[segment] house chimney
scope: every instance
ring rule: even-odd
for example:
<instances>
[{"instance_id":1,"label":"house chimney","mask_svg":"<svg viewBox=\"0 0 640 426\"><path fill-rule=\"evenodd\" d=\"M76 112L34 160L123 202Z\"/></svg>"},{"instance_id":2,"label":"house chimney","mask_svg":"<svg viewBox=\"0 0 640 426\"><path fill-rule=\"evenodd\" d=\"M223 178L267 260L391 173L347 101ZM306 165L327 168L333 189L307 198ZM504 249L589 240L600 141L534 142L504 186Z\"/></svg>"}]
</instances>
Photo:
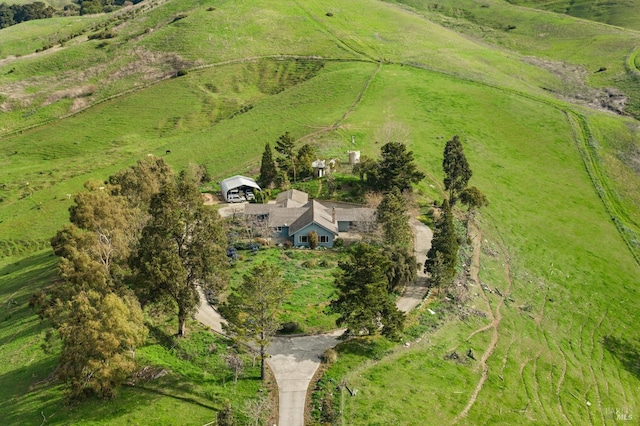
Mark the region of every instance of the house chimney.
<instances>
[{"instance_id":1,"label":"house chimney","mask_svg":"<svg viewBox=\"0 0 640 426\"><path fill-rule=\"evenodd\" d=\"M334 206L332 209L332 219L333 223L337 223L336 214L336 210Z\"/></svg>"}]
</instances>

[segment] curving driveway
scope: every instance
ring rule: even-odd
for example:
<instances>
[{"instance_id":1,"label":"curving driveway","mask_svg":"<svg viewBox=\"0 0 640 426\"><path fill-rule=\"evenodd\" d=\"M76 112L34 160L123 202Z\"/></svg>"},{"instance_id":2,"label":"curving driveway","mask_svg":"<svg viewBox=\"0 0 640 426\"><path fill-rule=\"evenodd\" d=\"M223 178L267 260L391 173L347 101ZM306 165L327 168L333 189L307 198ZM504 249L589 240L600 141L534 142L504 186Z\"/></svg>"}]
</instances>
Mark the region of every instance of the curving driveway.
<instances>
[{"instance_id":1,"label":"curving driveway","mask_svg":"<svg viewBox=\"0 0 640 426\"><path fill-rule=\"evenodd\" d=\"M268 350L270 357L267 362L274 374L278 385L279 399L279 426L303 426L307 391L310 383L321 362L320 357L327 348L335 347L339 342L339 338L345 330L337 330L330 333L320 335L306 336L275 337ZM396 303L400 310L407 312L419 305L427 292L426 277L420 265L416 282L406 288L403 294ZM430 247L433 234L429 228L412 217L410 224L414 232L415 240L415 247L414 251L419 264L423 265ZM201 304L195 318L217 332L222 333L221 323L225 320L206 301L201 293ZM221 216L233 215L245 206L233 205L226 208L221 209Z\"/></svg>"}]
</instances>

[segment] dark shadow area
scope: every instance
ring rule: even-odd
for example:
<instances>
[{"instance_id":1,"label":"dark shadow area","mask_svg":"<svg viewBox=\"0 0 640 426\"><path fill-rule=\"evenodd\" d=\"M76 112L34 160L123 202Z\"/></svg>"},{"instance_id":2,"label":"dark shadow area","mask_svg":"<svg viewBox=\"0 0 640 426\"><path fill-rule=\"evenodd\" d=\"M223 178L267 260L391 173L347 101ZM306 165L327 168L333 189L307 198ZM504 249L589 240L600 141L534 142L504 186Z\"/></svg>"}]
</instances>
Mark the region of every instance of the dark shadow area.
<instances>
[{"instance_id":1,"label":"dark shadow area","mask_svg":"<svg viewBox=\"0 0 640 426\"><path fill-rule=\"evenodd\" d=\"M26 296L30 297L33 291L50 283L57 277L57 266L58 258L54 255L53 251L45 250L36 254L24 258L20 260L6 265L0 269L0 300L4 300L4 297L10 298L14 297L21 298Z\"/></svg>"},{"instance_id":2,"label":"dark shadow area","mask_svg":"<svg viewBox=\"0 0 640 426\"><path fill-rule=\"evenodd\" d=\"M390 352L394 345L392 342L380 337L375 338L363 337L353 338L339 344L336 349L339 353L350 354L364 357L375 360L379 360L381 359Z\"/></svg>"},{"instance_id":3,"label":"dark shadow area","mask_svg":"<svg viewBox=\"0 0 640 426\"><path fill-rule=\"evenodd\" d=\"M631 343L625 339L612 336L605 336L603 339L603 345L611 355L618 359L626 370L636 377L640 379L640 345Z\"/></svg>"}]
</instances>

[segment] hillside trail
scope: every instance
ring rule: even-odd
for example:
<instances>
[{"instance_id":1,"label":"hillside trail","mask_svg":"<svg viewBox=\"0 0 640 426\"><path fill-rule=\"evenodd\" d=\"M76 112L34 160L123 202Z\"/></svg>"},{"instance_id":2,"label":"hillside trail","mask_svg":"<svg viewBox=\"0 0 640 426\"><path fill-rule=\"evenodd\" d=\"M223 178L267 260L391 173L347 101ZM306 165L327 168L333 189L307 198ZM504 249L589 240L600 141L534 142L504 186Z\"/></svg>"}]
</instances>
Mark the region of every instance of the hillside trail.
<instances>
[{"instance_id":1,"label":"hillside trail","mask_svg":"<svg viewBox=\"0 0 640 426\"><path fill-rule=\"evenodd\" d=\"M482 369L482 375L464 409L453 419L452 424L457 424L462 418L466 417L473 406L488 377L488 368L487 361L494 351L499 341L499 328L502 320L501 307L503 306L505 298L509 295L512 281L511 279L510 262L508 256L505 262L505 273L507 281L507 288L500 297L496 306L495 311L492 309L490 300L484 288L480 283L479 275L480 263L480 256L482 244L482 234L478 226L470 221L469 226L473 250L470 272L471 278L482 290L481 295L486 304L490 323L474 331L468 336L467 341L476 334L491 329L492 333L491 339L487 348L480 359L479 363Z\"/></svg>"},{"instance_id":2,"label":"hillside trail","mask_svg":"<svg viewBox=\"0 0 640 426\"><path fill-rule=\"evenodd\" d=\"M266 360L273 373L278 386L279 426L303 426L306 406L306 397L309 385L321 363L322 354L329 348L333 348L341 341L340 336L346 331L342 329L319 335L278 337L274 338L268 350L270 357ZM397 305L400 310L407 312L417 306L424 298L428 289L423 267L419 267L417 280L406 288L403 294L397 301ZM432 231L416 219L412 218L410 224L414 234L414 253L419 263L423 265L428 251L431 245ZM223 334L222 325L224 320L216 310L209 304L201 292L201 303L195 319L210 327L215 333ZM241 212L244 207L243 203L224 207L219 210L221 216L228 217Z\"/></svg>"}]
</instances>

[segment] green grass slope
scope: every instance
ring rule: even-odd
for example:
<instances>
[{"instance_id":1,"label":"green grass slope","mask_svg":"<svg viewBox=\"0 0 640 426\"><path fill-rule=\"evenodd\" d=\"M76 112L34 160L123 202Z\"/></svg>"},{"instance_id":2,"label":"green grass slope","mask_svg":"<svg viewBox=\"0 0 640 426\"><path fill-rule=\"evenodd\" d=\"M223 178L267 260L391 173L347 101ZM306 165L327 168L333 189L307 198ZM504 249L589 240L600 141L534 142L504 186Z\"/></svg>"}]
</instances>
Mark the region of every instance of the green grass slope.
<instances>
[{"instance_id":1,"label":"green grass slope","mask_svg":"<svg viewBox=\"0 0 640 426\"><path fill-rule=\"evenodd\" d=\"M509 3L546 10L558 13L562 13L581 18L601 22L612 25L630 28L636 30L640 30L640 5L636 2L628 0L613 1L585 0L510 0Z\"/></svg>"},{"instance_id":2,"label":"green grass slope","mask_svg":"<svg viewBox=\"0 0 640 426\"><path fill-rule=\"evenodd\" d=\"M40 422L42 410L51 423L144 423L147 418L164 424L183 424L184 413L200 424L208 423L226 396L237 405L258 388L255 383L238 390L222 382L218 358L203 358L202 349L213 343L196 332L192 346L173 351L154 338L141 351L144 361L179 372L178 382L165 382L150 390L122 389L126 398L74 407L63 406L61 385L45 381L56 359L41 350L45 328L28 308L29 294L55 278L55 260L47 249L47 241L66 221L70 198L88 179L101 180L149 154L163 156L178 170L192 163L205 164L216 181L236 173L256 174L263 147L286 131L316 146L322 156L345 158L352 134L361 153L376 156L386 135L405 141L428 176L416 191L422 201L440 199L442 148L454 134L460 135L474 173L472 181L491 201L478 220L481 231L480 280L510 299L472 287L472 307L487 316L451 321L410 349L399 348L373 366L368 361L339 373L360 390L356 397L343 399L344 424L439 424L457 421L464 424L611 423L615 409L638 415L639 302L637 285L640 225L640 127L635 119L594 108L594 100L607 86L626 92L632 113L639 99L636 81L638 33L491 0L481 3L461 0L431 7L420 0L395 3L366 0L285 2L172 0L151 3L113 15L31 22L0 31L0 128L0 306L6 309L0 325L1 399L10 425ZM443 358L454 349L464 354L469 347L487 363L456 364ZM62 45L28 57L30 49L62 34L77 34ZM87 34L110 30L116 38L86 41ZM21 30L30 47L19 46ZM172 79L180 68L188 74ZM164 385L171 395L159 394Z\"/></svg>"}]
</instances>

